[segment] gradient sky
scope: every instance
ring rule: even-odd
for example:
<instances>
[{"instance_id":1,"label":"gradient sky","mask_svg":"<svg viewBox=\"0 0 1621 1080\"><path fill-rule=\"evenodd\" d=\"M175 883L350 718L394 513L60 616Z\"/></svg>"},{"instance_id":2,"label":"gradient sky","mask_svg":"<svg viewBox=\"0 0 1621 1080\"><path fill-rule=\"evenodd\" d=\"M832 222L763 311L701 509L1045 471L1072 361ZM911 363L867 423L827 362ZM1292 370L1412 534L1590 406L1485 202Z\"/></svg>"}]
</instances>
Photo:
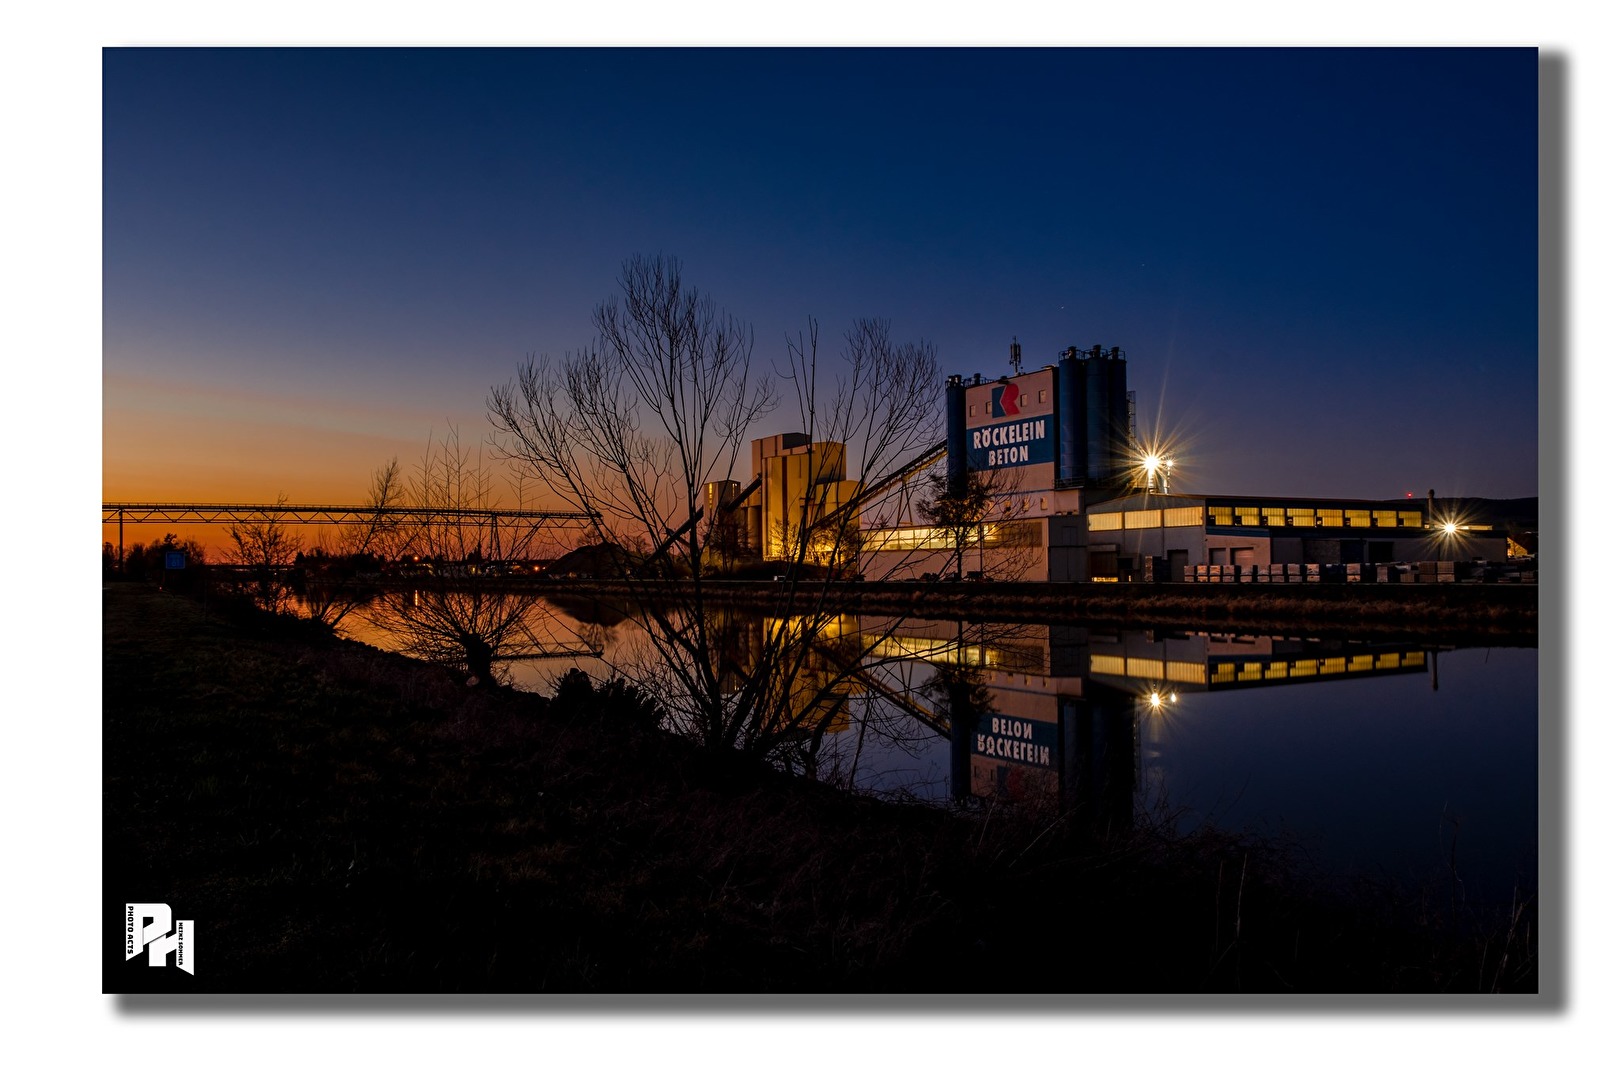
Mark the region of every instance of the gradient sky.
<instances>
[{"instance_id":1,"label":"gradient sky","mask_svg":"<svg viewBox=\"0 0 1621 1080\"><path fill-rule=\"evenodd\" d=\"M757 359L781 358L783 336L814 315L831 341L854 316L887 316L900 336L934 341L946 372L1003 374L1014 334L1030 367L1053 361L1067 344L1120 346L1129 360L1141 428L1177 433L1179 490L1386 499L1434 487L1442 495L1513 497L1537 493L1537 55L1534 49L349 50L120 48L104 52L104 499L359 500L377 464L419 456L429 435L458 424L464 443L485 436L484 398L530 351L558 355L589 340L591 307L612 293L620 262L634 253L678 255L690 280L755 327Z\"/></svg>"}]
</instances>

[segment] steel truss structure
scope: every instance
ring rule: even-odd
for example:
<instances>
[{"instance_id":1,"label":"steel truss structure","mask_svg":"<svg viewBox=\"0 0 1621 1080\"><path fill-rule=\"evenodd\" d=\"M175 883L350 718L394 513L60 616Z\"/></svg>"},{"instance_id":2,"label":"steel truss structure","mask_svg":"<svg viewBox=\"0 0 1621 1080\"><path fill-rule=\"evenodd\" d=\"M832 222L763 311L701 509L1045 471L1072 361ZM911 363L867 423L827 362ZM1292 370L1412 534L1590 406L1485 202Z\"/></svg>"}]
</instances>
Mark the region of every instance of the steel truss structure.
<instances>
[{"instance_id":1,"label":"steel truss structure","mask_svg":"<svg viewBox=\"0 0 1621 1080\"><path fill-rule=\"evenodd\" d=\"M119 565L123 562L123 529L126 524L180 523L203 524L249 524L270 521L289 526L334 526L385 523L398 526L432 526L459 525L490 529L493 537L502 526L526 530L525 541L548 524L573 521L587 524L597 520L597 515L588 512L444 507L380 507L357 505L205 503L116 502L103 504L103 524L119 526Z\"/></svg>"}]
</instances>

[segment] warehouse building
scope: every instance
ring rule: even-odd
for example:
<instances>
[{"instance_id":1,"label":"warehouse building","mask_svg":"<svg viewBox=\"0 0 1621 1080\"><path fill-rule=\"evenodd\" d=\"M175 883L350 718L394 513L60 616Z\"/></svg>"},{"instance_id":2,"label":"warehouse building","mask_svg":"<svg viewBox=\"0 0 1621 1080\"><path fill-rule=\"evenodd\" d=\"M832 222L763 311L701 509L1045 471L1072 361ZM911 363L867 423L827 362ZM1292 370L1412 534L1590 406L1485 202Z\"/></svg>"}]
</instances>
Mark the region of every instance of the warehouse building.
<instances>
[{"instance_id":1,"label":"warehouse building","mask_svg":"<svg viewBox=\"0 0 1621 1080\"><path fill-rule=\"evenodd\" d=\"M1350 565L1436 561L1505 560L1508 554L1506 533L1479 526L1442 520L1430 499L1409 506L1373 501L1242 496L1174 495L1152 492L1140 492L1093 504L1086 512L1085 577L1094 580L1188 580L1187 568L1201 566L1256 568L1295 565ZM1259 580L1259 575L1229 574L1214 580Z\"/></svg>"}]
</instances>

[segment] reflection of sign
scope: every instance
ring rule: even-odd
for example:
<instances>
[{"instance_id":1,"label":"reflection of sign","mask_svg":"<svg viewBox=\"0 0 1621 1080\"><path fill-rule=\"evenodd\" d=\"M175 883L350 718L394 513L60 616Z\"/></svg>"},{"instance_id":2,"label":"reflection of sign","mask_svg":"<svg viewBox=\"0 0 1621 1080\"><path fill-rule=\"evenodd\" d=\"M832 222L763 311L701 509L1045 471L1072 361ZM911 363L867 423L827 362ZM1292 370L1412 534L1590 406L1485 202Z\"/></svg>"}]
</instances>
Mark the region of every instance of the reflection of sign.
<instances>
[{"instance_id":1,"label":"reflection of sign","mask_svg":"<svg viewBox=\"0 0 1621 1080\"><path fill-rule=\"evenodd\" d=\"M970 430L969 467L978 470L1053 462L1053 427L1050 416L1036 419L983 426Z\"/></svg>"},{"instance_id":2,"label":"reflection of sign","mask_svg":"<svg viewBox=\"0 0 1621 1080\"><path fill-rule=\"evenodd\" d=\"M1003 798L1017 802L1032 799L1048 799L1058 797L1060 774L1058 769L1004 763L982 757L974 757L971 763L971 795L982 798Z\"/></svg>"},{"instance_id":3,"label":"reflection of sign","mask_svg":"<svg viewBox=\"0 0 1621 1080\"><path fill-rule=\"evenodd\" d=\"M1059 726L1055 723L994 714L982 716L975 730L971 759L971 791L975 796L1005 798L1017 801L1033 798L1050 798L1058 796L1061 764L1058 748Z\"/></svg>"},{"instance_id":4,"label":"reflection of sign","mask_svg":"<svg viewBox=\"0 0 1621 1080\"><path fill-rule=\"evenodd\" d=\"M998 760L1045 767L1054 767L1056 763L1057 739L1057 725L1049 723L991 714L981 719L975 734L974 753Z\"/></svg>"},{"instance_id":5,"label":"reflection of sign","mask_svg":"<svg viewBox=\"0 0 1621 1080\"><path fill-rule=\"evenodd\" d=\"M165 569L170 570L181 570L185 569L185 553L172 551L165 553Z\"/></svg>"}]
</instances>

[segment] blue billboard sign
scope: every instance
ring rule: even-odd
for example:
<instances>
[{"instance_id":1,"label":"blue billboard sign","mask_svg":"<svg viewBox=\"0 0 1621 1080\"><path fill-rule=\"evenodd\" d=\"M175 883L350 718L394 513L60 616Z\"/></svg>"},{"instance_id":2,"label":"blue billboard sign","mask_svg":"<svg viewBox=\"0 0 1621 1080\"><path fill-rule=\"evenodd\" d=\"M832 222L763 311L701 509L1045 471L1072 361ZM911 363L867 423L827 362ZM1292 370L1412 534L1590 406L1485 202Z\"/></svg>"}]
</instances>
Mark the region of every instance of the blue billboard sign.
<instances>
[{"instance_id":1,"label":"blue billboard sign","mask_svg":"<svg viewBox=\"0 0 1621 1080\"><path fill-rule=\"evenodd\" d=\"M968 431L968 463L971 470L984 470L1054 462L1054 419L1050 414L1027 420L1017 420L975 428Z\"/></svg>"}]
</instances>

